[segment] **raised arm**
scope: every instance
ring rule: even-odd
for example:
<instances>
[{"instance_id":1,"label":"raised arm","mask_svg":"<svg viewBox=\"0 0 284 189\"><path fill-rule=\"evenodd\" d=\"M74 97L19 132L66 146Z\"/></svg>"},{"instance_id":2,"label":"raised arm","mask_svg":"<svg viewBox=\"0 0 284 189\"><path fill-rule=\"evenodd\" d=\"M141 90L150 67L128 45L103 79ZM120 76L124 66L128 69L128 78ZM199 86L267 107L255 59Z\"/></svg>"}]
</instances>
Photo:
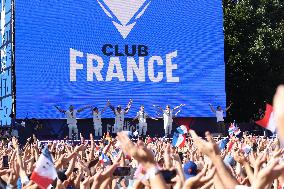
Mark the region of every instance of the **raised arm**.
<instances>
[{"instance_id":1,"label":"raised arm","mask_svg":"<svg viewBox=\"0 0 284 189\"><path fill-rule=\"evenodd\" d=\"M132 104L133 100L131 98L126 108L125 109L125 114L127 114Z\"/></svg>"},{"instance_id":2,"label":"raised arm","mask_svg":"<svg viewBox=\"0 0 284 189\"><path fill-rule=\"evenodd\" d=\"M227 112L231 107L233 104L234 103L230 103L230 104L226 109Z\"/></svg>"},{"instance_id":3,"label":"raised arm","mask_svg":"<svg viewBox=\"0 0 284 189\"><path fill-rule=\"evenodd\" d=\"M112 110L115 115L115 110L114 105L113 107L109 101L108 101L110 109Z\"/></svg>"},{"instance_id":4,"label":"raised arm","mask_svg":"<svg viewBox=\"0 0 284 189\"><path fill-rule=\"evenodd\" d=\"M209 104L210 108L213 113L216 113L216 111L213 107L212 104Z\"/></svg>"},{"instance_id":5,"label":"raised arm","mask_svg":"<svg viewBox=\"0 0 284 189\"><path fill-rule=\"evenodd\" d=\"M118 133L117 134L119 143L121 148L124 153L128 154L142 164L143 167L146 171L146 176L149 181L150 187L153 188L166 189L167 187L164 179L156 165L157 165L157 162L156 162L152 151L145 146L143 142L140 141L136 146L128 137L125 133L120 132Z\"/></svg>"},{"instance_id":6,"label":"raised arm","mask_svg":"<svg viewBox=\"0 0 284 189\"><path fill-rule=\"evenodd\" d=\"M178 110L174 115L173 113L173 118L177 117L178 113L182 110Z\"/></svg>"},{"instance_id":7,"label":"raised arm","mask_svg":"<svg viewBox=\"0 0 284 189\"><path fill-rule=\"evenodd\" d=\"M137 115L132 119L134 120L138 119L139 115L139 112L137 112Z\"/></svg>"},{"instance_id":8,"label":"raised arm","mask_svg":"<svg viewBox=\"0 0 284 189\"><path fill-rule=\"evenodd\" d=\"M105 107L101 110L101 115L107 108L108 107L110 106L110 104L109 100L108 100Z\"/></svg>"},{"instance_id":9,"label":"raised arm","mask_svg":"<svg viewBox=\"0 0 284 189\"><path fill-rule=\"evenodd\" d=\"M200 149L200 152L208 156L211 160L213 164L216 168L217 173L220 178L226 178L226 181L224 182L221 180L224 186L226 186L226 188L235 188L238 183L236 179L231 175L223 161L223 159L221 157L220 151L218 146L215 142L212 136L209 132L206 132L205 135L208 141L206 141L201 138L192 130L189 131L194 143L198 148L199 151Z\"/></svg>"},{"instance_id":10,"label":"raised arm","mask_svg":"<svg viewBox=\"0 0 284 189\"><path fill-rule=\"evenodd\" d=\"M62 109L57 106L54 106L59 112L64 113L67 111L63 109Z\"/></svg>"},{"instance_id":11,"label":"raised arm","mask_svg":"<svg viewBox=\"0 0 284 189\"><path fill-rule=\"evenodd\" d=\"M155 120L159 120L157 118L153 117L152 117L146 113L144 114L146 114L146 118L149 118Z\"/></svg>"},{"instance_id":12,"label":"raised arm","mask_svg":"<svg viewBox=\"0 0 284 189\"><path fill-rule=\"evenodd\" d=\"M173 112L174 111L186 105L184 104L180 104L180 105L173 108Z\"/></svg>"},{"instance_id":13,"label":"raised arm","mask_svg":"<svg viewBox=\"0 0 284 189\"><path fill-rule=\"evenodd\" d=\"M88 105L90 106L86 106L77 110L78 113L84 111L84 110L92 107L93 106Z\"/></svg>"}]
</instances>

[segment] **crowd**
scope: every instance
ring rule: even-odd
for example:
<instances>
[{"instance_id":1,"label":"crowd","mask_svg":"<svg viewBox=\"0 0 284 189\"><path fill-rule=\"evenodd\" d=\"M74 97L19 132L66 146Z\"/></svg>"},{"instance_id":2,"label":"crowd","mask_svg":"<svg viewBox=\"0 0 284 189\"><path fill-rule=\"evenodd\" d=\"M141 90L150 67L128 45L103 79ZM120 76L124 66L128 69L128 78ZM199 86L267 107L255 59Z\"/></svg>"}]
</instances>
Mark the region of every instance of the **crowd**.
<instances>
[{"instance_id":1,"label":"crowd","mask_svg":"<svg viewBox=\"0 0 284 189\"><path fill-rule=\"evenodd\" d=\"M88 142L81 136L80 144L69 143L65 141L57 141L43 144L34 137L29 139L24 146L20 146L16 138L6 142L2 141L0 147L1 166L0 173L0 188L37 188L78 189L110 189L114 188L121 189L131 188L164 189L192 189L197 188L236 189L241 188L268 189L272 188L279 189L284 188L284 151L283 147L284 133L284 87L279 87L274 99L274 110L275 118L278 128L278 137L274 138L247 135L243 134L242 137L213 138L209 132L205 132L205 139L199 137L193 130L189 131L185 145L181 147L173 147L170 140L165 138L155 138L133 141L123 132L118 132L115 138L109 137L98 142L94 141L92 133ZM56 170L56 177L48 188L41 184L50 180L46 179L39 182L34 179L36 169L42 171L39 173L50 178L43 171L50 169ZM37 165L41 156L48 157L55 164ZM8 157L9 163L5 165L4 156Z\"/></svg>"}]
</instances>

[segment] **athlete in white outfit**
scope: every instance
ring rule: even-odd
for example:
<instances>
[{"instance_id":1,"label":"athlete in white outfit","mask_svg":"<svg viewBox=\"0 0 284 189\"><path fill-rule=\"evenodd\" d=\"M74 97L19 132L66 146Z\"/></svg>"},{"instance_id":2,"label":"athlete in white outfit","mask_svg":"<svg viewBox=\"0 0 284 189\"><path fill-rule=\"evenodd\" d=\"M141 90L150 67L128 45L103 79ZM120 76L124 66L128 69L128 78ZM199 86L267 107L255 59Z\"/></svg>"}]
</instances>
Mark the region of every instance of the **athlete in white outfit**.
<instances>
[{"instance_id":1,"label":"athlete in white outfit","mask_svg":"<svg viewBox=\"0 0 284 189\"><path fill-rule=\"evenodd\" d=\"M144 106L142 104L140 107L140 111L138 111L136 117L132 120L138 119L139 122L138 127L139 125L139 136L143 135L142 134L142 132L144 136L146 136L147 128L147 124L146 119L149 118L157 120L155 119L157 118L153 118L148 115L144 110Z\"/></svg>"},{"instance_id":2,"label":"athlete in white outfit","mask_svg":"<svg viewBox=\"0 0 284 189\"><path fill-rule=\"evenodd\" d=\"M158 108L159 108L160 111L163 112L164 128L165 132L165 136L170 135L172 131L172 127L173 119L177 114L180 110L179 111L175 113L175 111L182 107L183 106L185 106L185 104L180 104L182 105L177 106L171 110L169 105L167 105L165 110L164 110L159 106L157 106L153 105Z\"/></svg>"},{"instance_id":3,"label":"athlete in white outfit","mask_svg":"<svg viewBox=\"0 0 284 189\"><path fill-rule=\"evenodd\" d=\"M93 107L92 111L93 121L94 130L95 132L95 136L102 136L102 125L101 116L102 114L106 109L109 105L109 101L108 101L105 107L100 111L99 111L97 107Z\"/></svg>"},{"instance_id":4,"label":"athlete in white outfit","mask_svg":"<svg viewBox=\"0 0 284 189\"><path fill-rule=\"evenodd\" d=\"M233 104L232 102L224 111L221 106L217 106L217 110L215 110L213 106L211 105L213 104L209 104L210 108L213 113L215 113L216 118L217 120L217 128L218 132L224 134L224 135L228 134L226 132L226 126L224 120L224 112L226 112L230 109Z\"/></svg>"},{"instance_id":5,"label":"athlete in white outfit","mask_svg":"<svg viewBox=\"0 0 284 189\"><path fill-rule=\"evenodd\" d=\"M74 109L73 105L70 105L68 110L61 109L57 106L54 107L57 108L60 112L65 114L67 119L67 123L69 130L69 139L73 139L72 135L73 131L75 135L75 139L79 140L78 139L78 130L77 125L76 114L79 113L88 108L90 108L90 106L87 106L83 108L76 110Z\"/></svg>"},{"instance_id":6,"label":"athlete in white outfit","mask_svg":"<svg viewBox=\"0 0 284 189\"><path fill-rule=\"evenodd\" d=\"M119 132L123 130L124 121L124 117L126 113L127 114L130 108L133 101L132 100L131 98L126 108L124 109L121 108L121 106L119 106L116 108L114 108L110 103L109 106L113 112L115 116L114 132L112 133L116 133Z\"/></svg>"}]
</instances>

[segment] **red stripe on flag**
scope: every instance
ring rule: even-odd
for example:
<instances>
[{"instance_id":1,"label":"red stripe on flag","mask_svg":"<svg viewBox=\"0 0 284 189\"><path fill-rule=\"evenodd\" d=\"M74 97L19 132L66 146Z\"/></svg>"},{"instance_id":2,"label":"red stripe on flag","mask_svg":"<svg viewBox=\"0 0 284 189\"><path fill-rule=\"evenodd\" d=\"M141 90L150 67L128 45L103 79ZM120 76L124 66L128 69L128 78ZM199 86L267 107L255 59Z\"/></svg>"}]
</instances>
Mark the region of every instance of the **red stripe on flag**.
<instances>
[{"instance_id":1,"label":"red stripe on flag","mask_svg":"<svg viewBox=\"0 0 284 189\"><path fill-rule=\"evenodd\" d=\"M49 178L41 176L36 172L34 170L31 176L31 180L33 180L36 184L40 186L41 189L47 189L50 184L52 184L53 180Z\"/></svg>"},{"instance_id":2,"label":"red stripe on flag","mask_svg":"<svg viewBox=\"0 0 284 189\"><path fill-rule=\"evenodd\" d=\"M178 146L181 147L185 146L186 138L183 134L183 138L184 136L182 143Z\"/></svg>"},{"instance_id":3,"label":"red stripe on flag","mask_svg":"<svg viewBox=\"0 0 284 189\"><path fill-rule=\"evenodd\" d=\"M264 128L267 128L268 126L269 121L272 111L273 113L273 108L270 104L266 104L266 109L265 114L263 118L263 119L256 121L255 123L259 125Z\"/></svg>"}]
</instances>

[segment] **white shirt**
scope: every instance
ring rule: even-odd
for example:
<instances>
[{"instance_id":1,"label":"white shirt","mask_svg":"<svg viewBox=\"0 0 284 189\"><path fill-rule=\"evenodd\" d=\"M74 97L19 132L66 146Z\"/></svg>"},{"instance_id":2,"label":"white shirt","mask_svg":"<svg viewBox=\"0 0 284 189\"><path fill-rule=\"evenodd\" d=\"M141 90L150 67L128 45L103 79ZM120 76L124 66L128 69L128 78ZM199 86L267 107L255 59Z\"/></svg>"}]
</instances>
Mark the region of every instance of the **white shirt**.
<instances>
[{"instance_id":1,"label":"white shirt","mask_svg":"<svg viewBox=\"0 0 284 189\"><path fill-rule=\"evenodd\" d=\"M77 124L76 115L77 111L75 110L74 109L71 113L70 110L67 110L65 113L65 114L67 117L67 124L70 125L76 125ZM73 112L73 116L72 114Z\"/></svg>"},{"instance_id":2,"label":"white shirt","mask_svg":"<svg viewBox=\"0 0 284 189\"><path fill-rule=\"evenodd\" d=\"M102 124L101 119L101 112L95 113L97 112L93 111L93 124L96 125L101 125Z\"/></svg>"},{"instance_id":3,"label":"white shirt","mask_svg":"<svg viewBox=\"0 0 284 189\"><path fill-rule=\"evenodd\" d=\"M115 124L118 126L123 126L124 120L125 111L122 109L119 114L118 112L115 108Z\"/></svg>"},{"instance_id":4,"label":"white shirt","mask_svg":"<svg viewBox=\"0 0 284 189\"><path fill-rule=\"evenodd\" d=\"M173 112L171 109L170 112L167 112L165 109L163 112L164 126L172 124L173 120Z\"/></svg>"},{"instance_id":5,"label":"white shirt","mask_svg":"<svg viewBox=\"0 0 284 189\"><path fill-rule=\"evenodd\" d=\"M216 114L217 122L224 121L223 110L218 111L220 110L216 110Z\"/></svg>"},{"instance_id":6,"label":"white shirt","mask_svg":"<svg viewBox=\"0 0 284 189\"><path fill-rule=\"evenodd\" d=\"M138 116L139 123L146 123L146 121L147 115L145 111L143 112L144 111L140 111L138 112L137 113L137 118Z\"/></svg>"}]
</instances>

